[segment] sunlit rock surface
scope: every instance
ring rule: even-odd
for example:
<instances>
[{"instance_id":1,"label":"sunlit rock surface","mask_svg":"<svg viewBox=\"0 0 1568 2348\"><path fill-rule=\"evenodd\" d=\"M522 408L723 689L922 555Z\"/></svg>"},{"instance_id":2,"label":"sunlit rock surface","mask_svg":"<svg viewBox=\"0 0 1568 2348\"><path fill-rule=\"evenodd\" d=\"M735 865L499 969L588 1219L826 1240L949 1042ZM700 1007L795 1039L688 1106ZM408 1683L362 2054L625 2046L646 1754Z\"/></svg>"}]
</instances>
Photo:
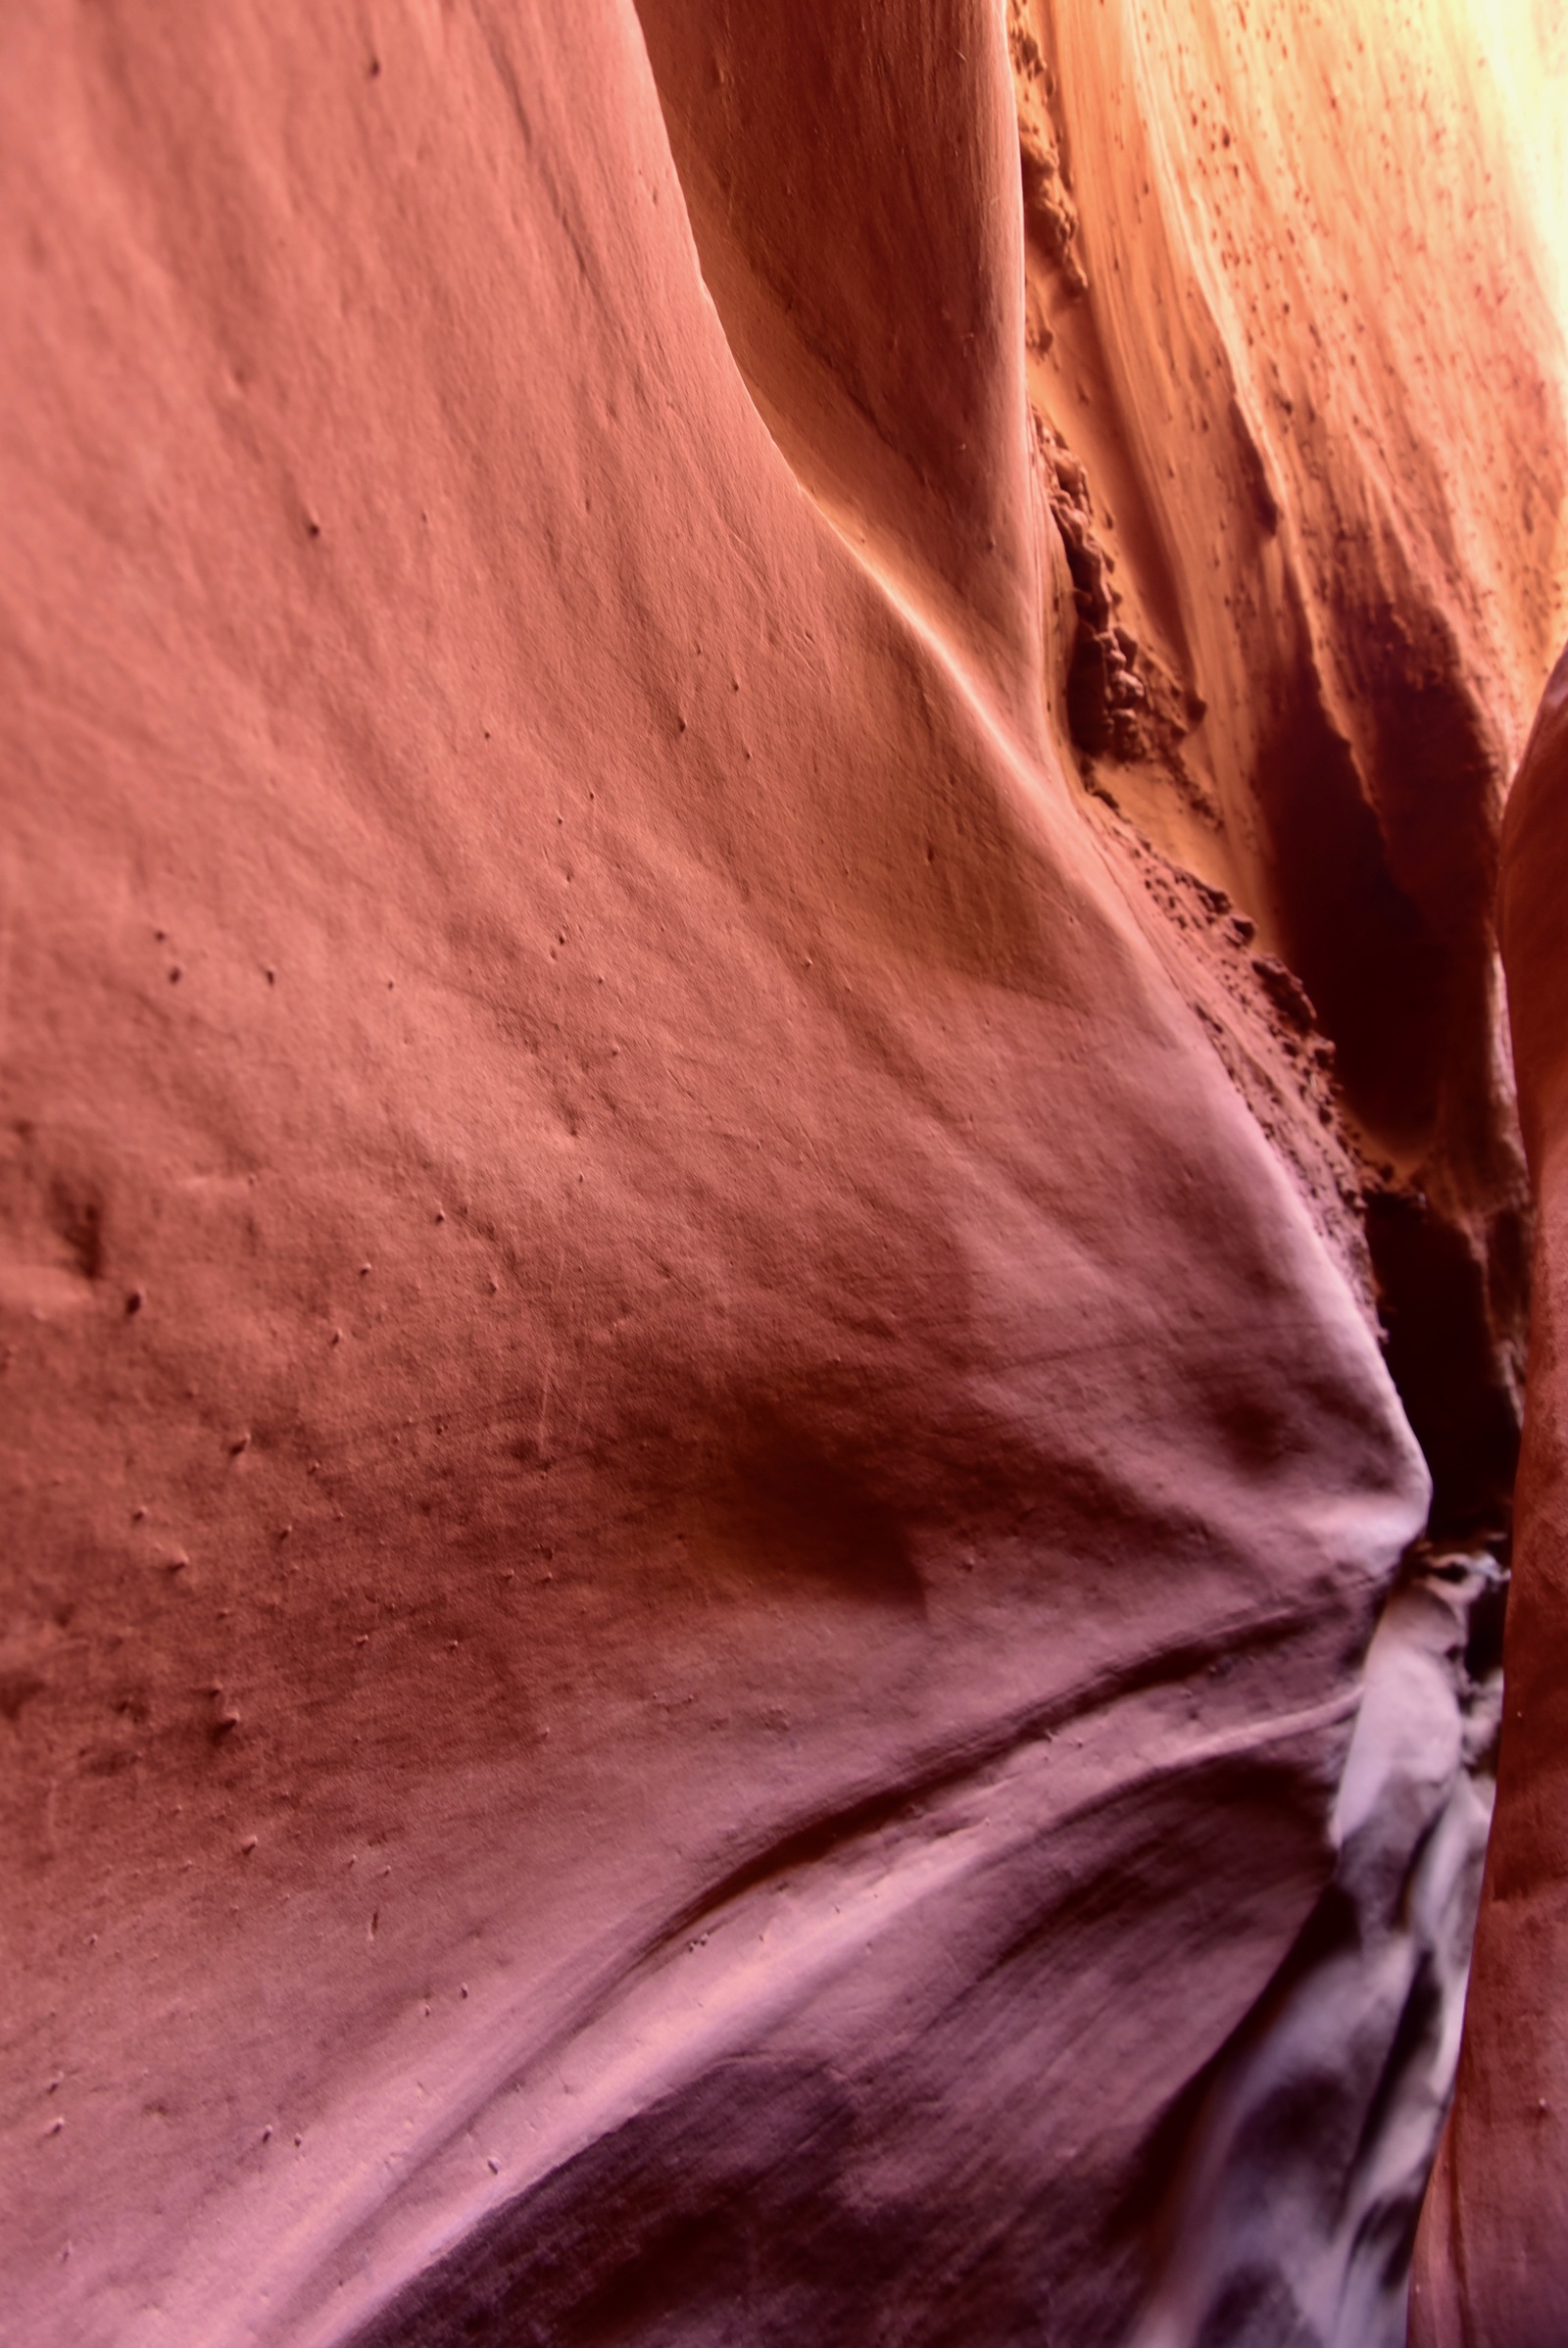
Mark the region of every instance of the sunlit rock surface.
<instances>
[{"instance_id":1,"label":"sunlit rock surface","mask_svg":"<svg viewBox=\"0 0 1568 2348\"><path fill-rule=\"evenodd\" d=\"M46 2348L654 2343L1394 2342L1415 2213L1451 2077L1487 1795L1528 1239L1489 919L1498 807L1561 625L1562 360L1524 150L1463 13L1161 5L664 0L359 7L112 1L23 12L3 32L4 276L3 1350L12 1585L0 1672L7 1840L6 2321ZM1550 78L1522 25L1509 71Z\"/></svg>"}]
</instances>

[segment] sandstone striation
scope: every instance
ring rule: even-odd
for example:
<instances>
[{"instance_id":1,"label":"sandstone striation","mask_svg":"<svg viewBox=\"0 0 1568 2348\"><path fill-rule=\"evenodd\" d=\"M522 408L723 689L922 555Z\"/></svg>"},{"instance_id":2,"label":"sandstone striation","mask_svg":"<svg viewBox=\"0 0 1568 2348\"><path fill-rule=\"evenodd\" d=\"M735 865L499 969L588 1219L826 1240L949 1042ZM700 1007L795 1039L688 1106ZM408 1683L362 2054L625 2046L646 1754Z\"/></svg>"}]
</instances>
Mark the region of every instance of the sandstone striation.
<instances>
[{"instance_id":1,"label":"sandstone striation","mask_svg":"<svg viewBox=\"0 0 1568 2348\"><path fill-rule=\"evenodd\" d=\"M1505 111L1461 0L1351 31L1335 0L721 0L50 3L0 33L5 829L0 873L0 1374L12 1542L0 1681L6 1832L5 2274L16 2337L43 2348L698 2348L699 2343L1393 2344L1419 2200L1449 2089L1489 1794L1529 1218L1489 919L1501 793L1564 618L1562 345Z\"/></svg>"}]
</instances>

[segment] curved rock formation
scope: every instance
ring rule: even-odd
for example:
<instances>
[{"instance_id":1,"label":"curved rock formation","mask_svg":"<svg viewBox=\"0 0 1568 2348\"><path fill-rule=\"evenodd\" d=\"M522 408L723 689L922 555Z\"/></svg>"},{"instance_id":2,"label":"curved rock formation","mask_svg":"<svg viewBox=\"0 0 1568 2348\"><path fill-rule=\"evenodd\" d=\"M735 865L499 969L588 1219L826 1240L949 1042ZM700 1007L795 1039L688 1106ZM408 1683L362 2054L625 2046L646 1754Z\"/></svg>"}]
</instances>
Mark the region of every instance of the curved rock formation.
<instances>
[{"instance_id":1,"label":"curved rock formation","mask_svg":"<svg viewBox=\"0 0 1568 2348\"><path fill-rule=\"evenodd\" d=\"M1564 1771L1559 1663L1565 1602L1564 1427L1568 1417L1562 1351L1563 1136L1568 1126L1568 965L1561 917L1568 872L1568 654L1551 678L1511 796L1503 846L1501 923L1522 1120L1535 1184L1538 1217L1526 1439L1519 1472L1517 1568L1506 1641L1507 1702L1499 1748L1496 1827L1489 1849L1457 2097L1431 2192L1412 2298L1411 2341L1419 2348L1548 2348L1568 2327L1568 2272L1562 2254L1564 2082L1559 2023L1568 1952L1562 1914L1561 1837L1554 1812Z\"/></svg>"},{"instance_id":2,"label":"curved rock formation","mask_svg":"<svg viewBox=\"0 0 1568 2348\"><path fill-rule=\"evenodd\" d=\"M1487 921L1496 807L1561 615L1561 351L1499 106L1474 78L1458 1L1369 51L1327 0L1248 17L1201 0L808 4L108 0L33 12L4 31L5 680L3 1358L15 1597L0 1663L10 1849L6 2269L17 2335L52 2348L644 2343L1394 2341L1415 2211L1448 2087L1480 1842L1523 1284L1523 1199Z\"/></svg>"}]
</instances>

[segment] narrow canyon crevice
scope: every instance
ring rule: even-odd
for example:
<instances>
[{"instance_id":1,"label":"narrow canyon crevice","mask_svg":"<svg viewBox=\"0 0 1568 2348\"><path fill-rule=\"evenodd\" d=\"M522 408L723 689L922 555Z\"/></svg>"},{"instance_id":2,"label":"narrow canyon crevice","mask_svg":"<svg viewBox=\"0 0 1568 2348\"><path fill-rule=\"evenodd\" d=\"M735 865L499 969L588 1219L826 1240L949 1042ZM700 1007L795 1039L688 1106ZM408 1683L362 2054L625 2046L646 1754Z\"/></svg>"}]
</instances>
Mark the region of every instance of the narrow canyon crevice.
<instances>
[{"instance_id":1,"label":"narrow canyon crevice","mask_svg":"<svg viewBox=\"0 0 1568 2348\"><path fill-rule=\"evenodd\" d=\"M0 1385L14 1551L0 1657L11 1932L3 2240L19 2324L39 2348L1399 2348L1416 2227L1450 2096L1497 1761L1530 1310L1551 1048L1524 1029L1526 1170L1493 915L1507 789L1567 613L1568 370L1529 162L1559 59L1536 17L1201 0L585 0L582 8L115 1L0 34L9 561L0 573L7 792L0 856ZM1421 2306L1450 2311L1497 2048L1507 1884L1493 1878L1489 2006L1422 2236ZM1509 917L1510 984L1549 962L1529 908Z\"/></svg>"}]
</instances>

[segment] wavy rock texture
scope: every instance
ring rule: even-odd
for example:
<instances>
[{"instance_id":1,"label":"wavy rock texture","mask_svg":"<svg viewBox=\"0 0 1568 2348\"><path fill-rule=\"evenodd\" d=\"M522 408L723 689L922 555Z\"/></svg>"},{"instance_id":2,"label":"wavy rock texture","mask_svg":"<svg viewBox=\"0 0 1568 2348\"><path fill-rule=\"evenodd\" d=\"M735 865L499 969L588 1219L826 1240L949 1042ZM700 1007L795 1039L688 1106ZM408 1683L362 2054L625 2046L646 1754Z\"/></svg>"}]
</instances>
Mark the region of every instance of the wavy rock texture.
<instances>
[{"instance_id":1,"label":"wavy rock texture","mask_svg":"<svg viewBox=\"0 0 1568 2348\"><path fill-rule=\"evenodd\" d=\"M1485 1816L1526 1244L1487 908L1500 791L1561 622L1562 355L1508 124L1457 6L1350 30L1331 0L1246 12L1193 0L876 0L853 15L793 0L340 2L50 1L3 32L5 370L4 1367L14 1593L0 1665L9 1871L6 2270L17 2337L82 2348L588 2343L1394 2341L1418 2200L1448 2090Z\"/></svg>"}]
</instances>

